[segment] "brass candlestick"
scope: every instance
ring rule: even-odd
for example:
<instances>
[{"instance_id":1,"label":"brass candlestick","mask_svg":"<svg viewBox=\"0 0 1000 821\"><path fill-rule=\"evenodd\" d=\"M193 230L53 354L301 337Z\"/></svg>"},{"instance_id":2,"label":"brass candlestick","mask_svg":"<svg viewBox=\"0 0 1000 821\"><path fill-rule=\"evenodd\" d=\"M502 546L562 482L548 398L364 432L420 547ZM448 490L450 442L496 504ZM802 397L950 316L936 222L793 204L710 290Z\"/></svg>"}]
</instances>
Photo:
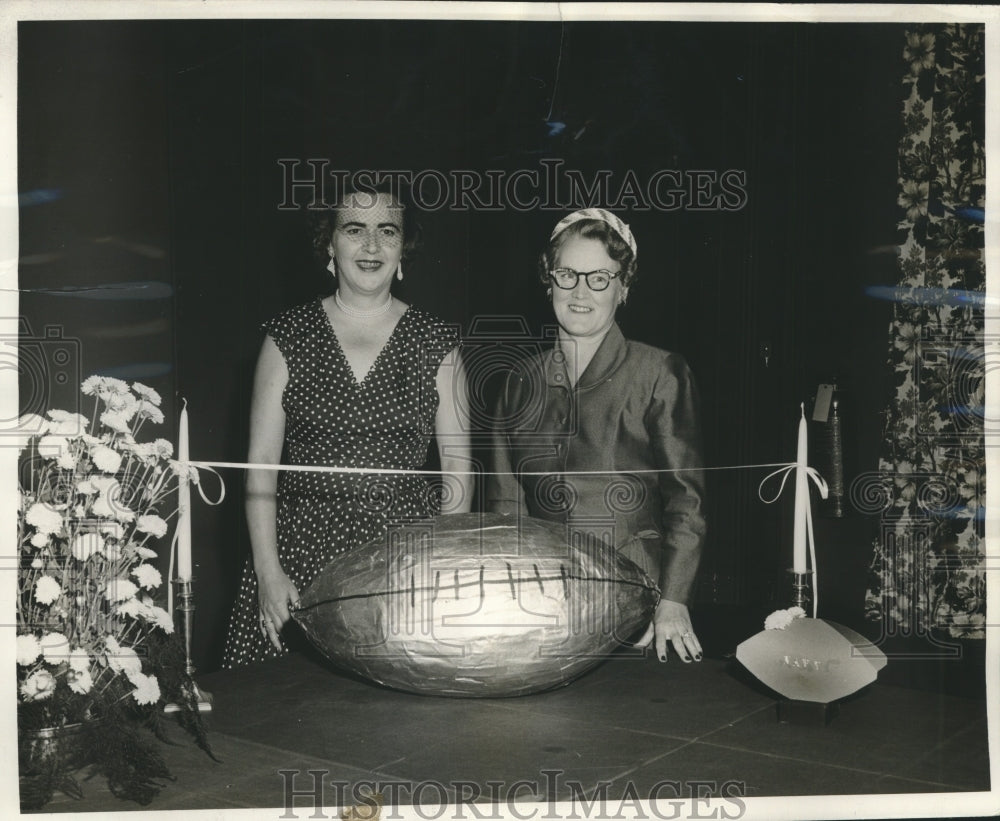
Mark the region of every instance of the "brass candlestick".
<instances>
[{"instance_id":1,"label":"brass candlestick","mask_svg":"<svg viewBox=\"0 0 1000 821\"><path fill-rule=\"evenodd\" d=\"M807 571L803 573L796 572L793 568L787 571L792 574L793 584L792 583L793 592L792 599L793 606L798 606L808 613L811 600L811 583L812 571Z\"/></svg>"},{"instance_id":2,"label":"brass candlestick","mask_svg":"<svg viewBox=\"0 0 1000 821\"><path fill-rule=\"evenodd\" d=\"M193 664L191 650L195 607L193 597L193 578L191 579L174 579L177 602L175 608L181 615L185 654L185 671L191 680L192 694L197 703L199 711L203 712L210 711L212 707L212 694L201 690L193 678L196 669ZM178 709L176 705L170 704L165 708L165 712L173 712Z\"/></svg>"}]
</instances>

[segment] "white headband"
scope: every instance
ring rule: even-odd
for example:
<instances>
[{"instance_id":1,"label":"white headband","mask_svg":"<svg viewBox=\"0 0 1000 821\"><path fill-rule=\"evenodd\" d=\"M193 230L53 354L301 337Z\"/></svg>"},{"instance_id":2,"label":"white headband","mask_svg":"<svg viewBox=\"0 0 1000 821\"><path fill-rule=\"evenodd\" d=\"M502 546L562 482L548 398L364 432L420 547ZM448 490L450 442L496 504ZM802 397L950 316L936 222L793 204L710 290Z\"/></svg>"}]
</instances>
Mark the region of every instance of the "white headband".
<instances>
[{"instance_id":1,"label":"white headband","mask_svg":"<svg viewBox=\"0 0 1000 821\"><path fill-rule=\"evenodd\" d=\"M627 224L615 215L603 209L597 208L590 208L576 211L563 218L555 227L551 235L550 240L554 239L562 231L570 225L580 220L587 219L601 221L609 225L631 249L633 257L637 257L637 244Z\"/></svg>"}]
</instances>

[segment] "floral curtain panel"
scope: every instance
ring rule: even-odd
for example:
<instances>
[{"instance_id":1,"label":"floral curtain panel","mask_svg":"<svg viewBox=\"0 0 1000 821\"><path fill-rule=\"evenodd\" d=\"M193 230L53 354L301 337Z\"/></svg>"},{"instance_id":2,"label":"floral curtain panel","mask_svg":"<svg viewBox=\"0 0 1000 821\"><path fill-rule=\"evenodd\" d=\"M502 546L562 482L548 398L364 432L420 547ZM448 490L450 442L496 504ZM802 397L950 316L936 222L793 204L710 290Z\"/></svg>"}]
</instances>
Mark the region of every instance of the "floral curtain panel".
<instances>
[{"instance_id":1,"label":"floral curtain panel","mask_svg":"<svg viewBox=\"0 0 1000 821\"><path fill-rule=\"evenodd\" d=\"M899 156L899 203L901 207L898 287L894 288L888 364L894 376L894 393L887 409L879 476L860 493L882 510L866 604L867 617L881 623L886 635L971 638L985 637L985 602L984 337L985 278L984 241L985 156L984 151L985 86L984 29L981 25L927 25L906 32L903 125Z\"/></svg>"}]
</instances>

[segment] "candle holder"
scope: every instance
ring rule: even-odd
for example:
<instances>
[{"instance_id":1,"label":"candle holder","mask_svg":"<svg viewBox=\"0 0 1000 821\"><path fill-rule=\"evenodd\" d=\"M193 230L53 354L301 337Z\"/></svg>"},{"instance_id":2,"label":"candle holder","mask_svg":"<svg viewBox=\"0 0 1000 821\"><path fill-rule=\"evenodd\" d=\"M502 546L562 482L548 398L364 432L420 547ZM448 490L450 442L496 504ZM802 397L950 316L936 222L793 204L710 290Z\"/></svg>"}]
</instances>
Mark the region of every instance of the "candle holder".
<instances>
[{"instance_id":1,"label":"candle holder","mask_svg":"<svg viewBox=\"0 0 1000 821\"><path fill-rule=\"evenodd\" d=\"M174 608L180 612L181 616L185 654L185 671L191 680L192 694L197 703L199 712L212 711L212 694L201 690L193 678L196 669L193 664L191 650L195 607L193 597L193 579L176 579L171 580L175 586L177 603ZM174 712L180 709L176 705L168 704L164 712Z\"/></svg>"},{"instance_id":2,"label":"candle holder","mask_svg":"<svg viewBox=\"0 0 1000 821\"><path fill-rule=\"evenodd\" d=\"M792 605L800 607L808 613L811 600L811 583L812 571L807 571L803 573L799 573L793 569L788 569L793 578L792 587Z\"/></svg>"}]
</instances>

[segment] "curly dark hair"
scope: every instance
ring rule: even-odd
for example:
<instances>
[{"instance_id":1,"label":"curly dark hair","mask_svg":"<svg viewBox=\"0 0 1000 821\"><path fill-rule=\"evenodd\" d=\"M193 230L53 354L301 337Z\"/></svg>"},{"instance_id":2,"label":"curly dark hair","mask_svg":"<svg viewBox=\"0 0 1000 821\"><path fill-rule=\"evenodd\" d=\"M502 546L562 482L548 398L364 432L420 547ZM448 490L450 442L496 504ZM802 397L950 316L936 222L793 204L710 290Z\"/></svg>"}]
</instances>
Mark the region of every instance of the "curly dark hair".
<instances>
[{"instance_id":1,"label":"curly dark hair","mask_svg":"<svg viewBox=\"0 0 1000 821\"><path fill-rule=\"evenodd\" d=\"M412 259L422 245L422 229L414 214L415 210L404 188L381 183L374 185L346 185L335 203L321 210L309 211L309 218L314 252L317 259L325 264L329 254L329 248L340 208L354 193L377 194L389 194L399 203L403 210L403 229L402 260L407 261Z\"/></svg>"},{"instance_id":2,"label":"curly dark hair","mask_svg":"<svg viewBox=\"0 0 1000 821\"><path fill-rule=\"evenodd\" d=\"M538 264L539 279L546 285L551 284L549 274L555 266L555 261L563 245L574 236L601 241L609 257L620 265L620 279L623 285L629 288L637 279L637 260L630 247L608 223L597 219L581 219L569 225L550 241L545 250L539 255Z\"/></svg>"}]
</instances>

